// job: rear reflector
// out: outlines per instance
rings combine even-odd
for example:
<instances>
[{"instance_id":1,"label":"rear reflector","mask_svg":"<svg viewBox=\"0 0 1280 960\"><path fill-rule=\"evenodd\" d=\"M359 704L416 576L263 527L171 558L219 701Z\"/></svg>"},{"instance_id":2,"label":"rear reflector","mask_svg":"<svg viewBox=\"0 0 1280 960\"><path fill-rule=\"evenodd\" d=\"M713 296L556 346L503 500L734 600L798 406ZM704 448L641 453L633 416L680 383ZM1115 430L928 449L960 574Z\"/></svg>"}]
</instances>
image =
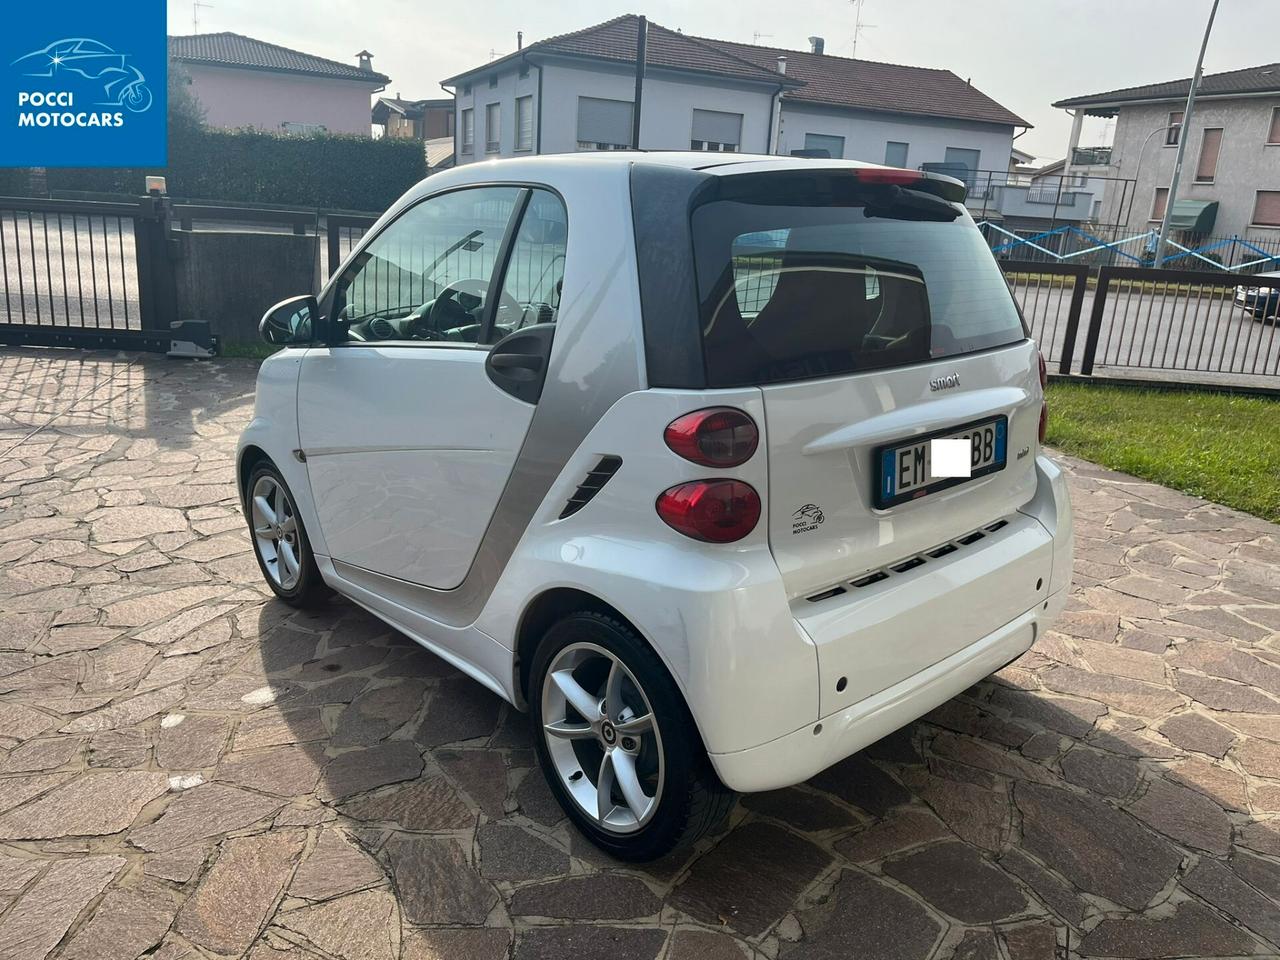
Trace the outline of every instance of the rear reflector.
<instances>
[{"instance_id":1,"label":"rear reflector","mask_svg":"<svg viewBox=\"0 0 1280 960\"><path fill-rule=\"evenodd\" d=\"M678 455L696 464L712 467L731 467L740 465L751 458L758 446L758 429L752 418L742 411L727 407L701 409L682 416L665 427L664 438L667 446Z\"/></svg>"},{"instance_id":2,"label":"rear reflector","mask_svg":"<svg viewBox=\"0 0 1280 960\"><path fill-rule=\"evenodd\" d=\"M740 480L694 480L674 486L659 495L655 505L660 518L675 530L691 538L705 542L726 543L740 540L751 532L759 520L762 508L760 497L753 487Z\"/></svg>"}]
</instances>

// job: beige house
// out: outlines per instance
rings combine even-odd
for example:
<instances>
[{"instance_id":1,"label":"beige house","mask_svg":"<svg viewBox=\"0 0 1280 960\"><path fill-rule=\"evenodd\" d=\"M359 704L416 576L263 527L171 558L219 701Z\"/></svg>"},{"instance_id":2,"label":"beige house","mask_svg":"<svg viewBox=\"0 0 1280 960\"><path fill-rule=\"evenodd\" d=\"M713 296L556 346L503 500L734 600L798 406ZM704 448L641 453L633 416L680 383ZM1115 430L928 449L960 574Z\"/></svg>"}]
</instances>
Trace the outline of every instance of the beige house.
<instances>
[{"instance_id":1,"label":"beige house","mask_svg":"<svg viewBox=\"0 0 1280 960\"><path fill-rule=\"evenodd\" d=\"M182 67L210 126L231 129L249 128L285 134L335 133L371 136L371 97L385 88L390 78L372 69L372 55L365 50L356 55L356 63L342 63L229 32L169 37L169 58Z\"/></svg>"},{"instance_id":2,"label":"beige house","mask_svg":"<svg viewBox=\"0 0 1280 960\"><path fill-rule=\"evenodd\" d=\"M1081 120L1086 116L1115 117L1115 134L1105 162L1112 176L1136 180L1132 202L1126 214L1127 227L1135 232L1158 226L1166 212L1167 196L1179 140L1188 136L1178 198L1170 227L1193 234L1239 237L1263 243L1280 242L1280 63L1203 76L1190 129L1184 129L1183 115L1190 79L1144 85L1062 100L1053 105L1071 111L1076 119L1068 152L1068 175L1090 173L1098 168L1099 148L1079 148Z\"/></svg>"}]
</instances>

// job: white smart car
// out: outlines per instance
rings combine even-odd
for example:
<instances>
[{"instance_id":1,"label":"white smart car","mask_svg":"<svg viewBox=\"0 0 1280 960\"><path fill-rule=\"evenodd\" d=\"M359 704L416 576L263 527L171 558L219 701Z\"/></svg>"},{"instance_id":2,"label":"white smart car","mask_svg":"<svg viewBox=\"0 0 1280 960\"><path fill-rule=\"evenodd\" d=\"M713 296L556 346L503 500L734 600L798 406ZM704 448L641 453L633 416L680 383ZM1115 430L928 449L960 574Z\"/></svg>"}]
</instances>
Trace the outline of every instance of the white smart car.
<instances>
[{"instance_id":1,"label":"white smart car","mask_svg":"<svg viewBox=\"0 0 1280 960\"><path fill-rule=\"evenodd\" d=\"M1042 452L1044 367L999 270L962 203L964 185L947 177L848 162L735 155L617 153L533 158L469 165L430 177L399 200L366 235L320 294L279 303L262 320L264 338L285 347L261 365L254 416L238 446L238 479L260 566L276 595L299 605L337 590L530 714L539 760L565 812L597 845L622 858L651 859L717 825L739 791L765 791L800 782L918 717L1024 653L1064 603L1072 569L1071 516L1064 476Z\"/></svg>"}]
</instances>

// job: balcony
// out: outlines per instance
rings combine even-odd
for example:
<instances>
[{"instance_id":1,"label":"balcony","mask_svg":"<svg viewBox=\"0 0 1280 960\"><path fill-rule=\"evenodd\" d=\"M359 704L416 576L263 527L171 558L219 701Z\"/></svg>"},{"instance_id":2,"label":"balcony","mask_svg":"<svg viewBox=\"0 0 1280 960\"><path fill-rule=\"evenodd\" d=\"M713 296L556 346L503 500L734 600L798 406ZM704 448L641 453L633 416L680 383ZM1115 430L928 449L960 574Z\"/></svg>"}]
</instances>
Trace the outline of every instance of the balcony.
<instances>
[{"instance_id":1,"label":"balcony","mask_svg":"<svg viewBox=\"0 0 1280 960\"><path fill-rule=\"evenodd\" d=\"M1096 191L1079 186L1055 176L1037 178L1005 171L971 171L959 176L968 186L966 205L976 219L1003 219L1009 217L1051 219L1067 222L1079 222L1089 219Z\"/></svg>"},{"instance_id":2,"label":"balcony","mask_svg":"<svg viewBox=\"0 0 1280 960\"><path fill-rule=\"evenodd\" d=\"M1111 164L1112 146L1096 146L1095 147L1075 148L1072 153L1072 166L1107 166Z\"/></svg>"}]
</instances>

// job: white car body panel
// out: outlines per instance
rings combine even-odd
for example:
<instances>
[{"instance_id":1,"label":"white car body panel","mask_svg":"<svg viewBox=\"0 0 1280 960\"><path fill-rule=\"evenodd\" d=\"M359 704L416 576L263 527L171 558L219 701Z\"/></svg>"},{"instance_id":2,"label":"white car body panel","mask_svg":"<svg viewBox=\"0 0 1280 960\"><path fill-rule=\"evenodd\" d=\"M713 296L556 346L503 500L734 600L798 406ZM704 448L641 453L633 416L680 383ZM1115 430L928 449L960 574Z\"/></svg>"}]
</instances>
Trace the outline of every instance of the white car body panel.
<instances>
[{"instance_id":1,"label":"white car body panel","mask_svg":"<svg viewBox=\"0 0 1280 960\"><path fill-rule=\"evenodd\" d=\"M240 453L264 451L292 489L325 581L514 704L523 706L519 636L527 612L548 590L576 589L613 607L655 649L683 694L718 774L734 790L764 790L799 782L933 708L1026 651L1065 601L1071 574L1071 514L1064 476L1038 449L1036 431L1042 396L1030 342L904 368L776 386L709 390L659 389L648 386L626 165L639 159L695 166L719 159L648 155L639 158L557 157L470 165L431 178L410 197L468 183L523 182L549 185L565 198L569 221L564 291L546 387L537 408L500 393L494 403L461 380L437 394L451 376L482 372L483 350L361 346L356 380L324 383L317 402L298 403L310 384L322 384L336 348L286 349L262 363L254 418L241 440ZM1010 417L1006 470L886 511L870 508L868 448L979 418L991 413ZM608 404L557 470L504 563L489 571L483 542L500 522L492 507L513 467L529 457L539 418L566 419L595 400L592 371L607 367L617 382L633 384ZM654 510L655 497L671 485L712 475L732 476L754 486L765 507L760 523L742 541L721 545L694 542L666 525ZM720 404L744 410L760 427L760 447L747 463L726 471L700 467L675 455L662 440L664 426L683 413ZM858 592L849 581L1001 520L1007 525L969 546ZM582 511L560 520L565 502L604 454L622 457L623 466ZM441 354L439 376L385 375L396 353ZM812 501L828 514L821 541L791 535L792 510ZM443 406L454 419L445 433L429 436L420 429L423 413ZM928 381L959 372L964 390L934 394ZM477 572L493 577L472 607L461 601ZM812 603L808 597L837 584L847 592Z\"/></svg>"},{"instance_id":2,"label":"white car body panel","mask_svg":"<svg viewBox=\"0 0 1280 960\"><path fill-rule=\"evenodd\" d=\"M307 350L298 386L299 445L306 451L311 492L330 556L375 572L442 589L456 588L466 574L527 432L533 408L495 387L483 374L484 351L446 347L363 344L353 347L318 347Z\"/></svg>"}]
</instances>

